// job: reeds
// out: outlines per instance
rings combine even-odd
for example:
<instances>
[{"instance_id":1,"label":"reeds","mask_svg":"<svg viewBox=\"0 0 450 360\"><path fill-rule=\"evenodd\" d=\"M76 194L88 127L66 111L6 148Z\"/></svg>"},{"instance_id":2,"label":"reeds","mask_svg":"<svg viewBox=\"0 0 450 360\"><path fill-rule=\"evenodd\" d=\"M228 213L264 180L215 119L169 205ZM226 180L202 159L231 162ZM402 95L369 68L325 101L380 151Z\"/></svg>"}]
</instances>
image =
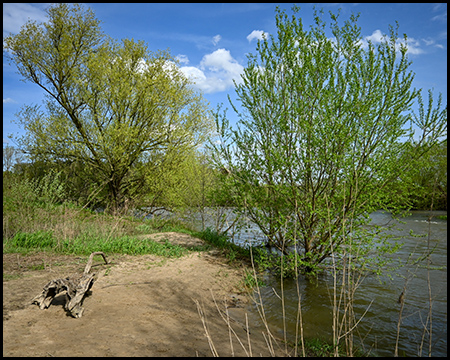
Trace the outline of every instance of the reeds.
<instances>
[{"instance_id":1,"label":"reeds","mask_svg":"<svg viewBox=\"0 0 450 360\"><path fill-rule=\"evenodd\" d=\"M254 285L250 296L265 330L264 335L266 339L268 351L272 356L275 349L281 349L284 354L298 356L355 356L370 355L372 349L365 348L364 339L369 334L361 334L360 327L375 300L369 300L364 310L358 316L354 305L357 300L357 291L363 283L367 275L367 264L372 265L366 257L366 249L353 242L352 222L348 222L351 231L344 233L350 234L347 242L348 246L337 254L332 248L331 265L328 269L331 273L333 278L333 288L329 291L332 308L332 334L333 340L331 345L323 342L317 342L305 337L302 315L302 295L297 282L298 309L297 307L295 334L287 334L285 321L286 317L283 282L281 278L281 294L275 294L281 301L280 315L283 320L283 338L281 339L275 337L267 320L259 284L261 283L258 277L252 251L250 252L252 263L252 273L253 280L246 282ZM418 348L417 356L421 356L426 352L429 357L432 353L433 324L432 319L433 301L431 289L431 255L432 251L430 239L431 229L428 228L427 250L416 259L416 270L426 260L428 301L426 318L422 320L423 327L422 338ZM403 310L407 303L407 288L408 282L414 274L405 278L405 284L399 298L399 316L397 326L397 339L392 348L393 355L398 356L399 337ZM288 341L295 337L295 342ZM247 277L251 273L247 271ZM355 340L359 337L359 343ZM243 338L240 343L244 343ZM247 339L248 344L251 339Z\"/></svg>"}]
</instances>

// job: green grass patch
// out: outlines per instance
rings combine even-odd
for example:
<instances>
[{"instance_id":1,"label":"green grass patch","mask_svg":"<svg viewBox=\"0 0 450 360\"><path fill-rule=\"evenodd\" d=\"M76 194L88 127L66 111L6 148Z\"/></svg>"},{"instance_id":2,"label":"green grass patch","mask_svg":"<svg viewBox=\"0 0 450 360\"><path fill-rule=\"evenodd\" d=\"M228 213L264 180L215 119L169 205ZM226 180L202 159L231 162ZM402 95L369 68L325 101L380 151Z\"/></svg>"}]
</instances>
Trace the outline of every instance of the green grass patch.
<instances>
[{"instance_id":1,"label":"green grass patch","mask_svg":"<svg viewBox=\"0 0 450 360\"><path fill-rule=\"evenodd\" d=\"M168 240L162 243L147 239L138 239L132 236L125 236L108 239L101 237L83 235L71 240L70 239L61 241L55 238L51 232L39 231L31 234L25 233L18 233L11 239L4 243L4 253L27 252L34 250L44 251L46 250L64 254L81 255L88 255L93 252L100 251L107 253L115 253L133 255L151 254L171 258L178 258L187 254L189 250L183 247L169 243Z\"/></svg>"},{"instance_id":2,"label":"green grass patch","mask_svg":"<svg viewBox=\"0 0 450 360\"><path fill-rule=\"evenodd\" d=\"M229 241L229 237L225 234L220 234L216 231L209 228L207 228L203 231L197 232L193 232L190 234L201 239L217 248L224 250L227 258L232 261L233 260L241 258L250 259L250 250L239 246Z\"/></svg>"},{"instance_id":3,"label":"green grass patch","mask_svg":"<svg viewBox=\"0 0 450 360\"><path fill-rule=\"evenodd\" d=\"M305 337L304 339L305 353L306 357L334 357L334 347L331 341L326 340L321 338L315 338ZM358 346L354 345L352 347L352 355L356 357L365 357L367 356ZM338 345L338 353L340 357L349 356L345 349L346 347L344 341ZM299 342L299 346L301 347L301 342ZM301 350L298 351L301 353Z\"/></svg>"},{"instance_id":4,"label":"green grass patch","mask_svg":"<svg viewBox=\"0 0 450 360\"><path fill-rule=\"evenodd\" d=\"M20 232L16 233L12 239L7 240L4 244L3 252L6 253L14 253L12 252L26 253L34 249L45 250L52 249L55 244L55 240L53 237L51 232L47 231L38 231L34 233L26 233Z\"/></svg>"}]
</instances>

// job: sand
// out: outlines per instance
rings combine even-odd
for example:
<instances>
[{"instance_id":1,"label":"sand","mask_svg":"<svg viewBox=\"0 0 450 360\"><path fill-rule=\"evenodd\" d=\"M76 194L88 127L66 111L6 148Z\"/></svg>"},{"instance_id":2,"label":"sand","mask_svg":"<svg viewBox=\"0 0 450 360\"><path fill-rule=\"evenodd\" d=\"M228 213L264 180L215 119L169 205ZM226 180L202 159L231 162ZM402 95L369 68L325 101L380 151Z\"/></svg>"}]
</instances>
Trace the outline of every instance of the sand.
<instances>
[{"instance_id":1,"label":"sand","mask_svg":"<svg viewBox=\"0 0 450 360\"><path fill-rule=\"evenodd\" d=\"M152 255L132 256L125 255L107 256L110 263L106 266L100 256L95 260L91 272L98 274L89 296L85 298L83 316L78 319L68 316L64 310L64 294L58 295L48 309L40 310L37 305L31 305L30 300L41 292L48 281L82 272L86 263L86 257L39 253L25 256L18 254L3 254L3 356L214 356L280 356L285 355L284 346L272 340L272 347L267 344L267 331L259 320L243 285L243 268L229 265L217 249L206 252L191 252L182 258L168 259ZM182 245L201 245L202 241L185 234L173 233L162 233L150 236L160 240L167 239L171 242ZM246 330L247 317L250 334Z\"/></svg>"}]
</instances>

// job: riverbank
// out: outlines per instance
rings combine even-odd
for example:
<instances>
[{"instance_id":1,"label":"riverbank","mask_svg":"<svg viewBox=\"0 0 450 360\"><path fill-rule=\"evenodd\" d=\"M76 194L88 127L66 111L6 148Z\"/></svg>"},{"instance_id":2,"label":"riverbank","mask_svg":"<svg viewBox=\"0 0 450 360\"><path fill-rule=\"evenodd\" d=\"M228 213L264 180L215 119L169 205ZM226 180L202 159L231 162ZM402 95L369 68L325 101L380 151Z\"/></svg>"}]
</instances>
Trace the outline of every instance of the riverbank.
<instances>
[{"instance_id":1,"label":"riverbank","mask_svg":"<svg viewBox=\"0 0 450 360\"><path fill-rule=\"evenodd\" d=\"M155 255L110 255L108 266L99 260L95 261L92 270L98 274L90 295L85 300L83 318L77 319L66 316L63 306L62 295L55 298L53 303L47 310L40 310L38 306L29 304L31 299L42 291L43 286L50 280L82 272L86 263L86 257L39 252L24 255L13 253L3 255L3 356L211 356L216 353L221 356L257 356L284 355L284 346L274 344L269 348L262 334L263 328L254 328L249 322L250 334L246 333L246 304L248 300L244 293L243 278L243 269L230 266L220 252L213 250L199 252L193 251L179 258L168 258ZM174 233L149 234L154 239L189 246L202 245L203 241L186 234ZM230 328L226 323L228 312Z\"/></svg>"}]
</instances>

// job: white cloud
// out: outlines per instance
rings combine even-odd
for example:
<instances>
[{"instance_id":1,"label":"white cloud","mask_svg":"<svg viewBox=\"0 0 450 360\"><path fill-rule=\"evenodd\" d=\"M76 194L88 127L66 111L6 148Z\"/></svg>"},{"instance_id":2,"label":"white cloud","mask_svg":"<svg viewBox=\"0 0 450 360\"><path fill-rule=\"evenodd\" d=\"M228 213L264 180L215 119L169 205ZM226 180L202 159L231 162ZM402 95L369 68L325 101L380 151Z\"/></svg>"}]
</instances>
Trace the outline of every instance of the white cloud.
<instances>
[{"instance_id":1,"label":"white cloud","mask_svg":"<svg viewBox=\"0 0 450 360\"><path fill-rule=\"evenodd\" d=\"M422 40L425 44L425 45L429 46L434 44L436 42L432 39L422 39Z\"/></svg>"},{"instance_id":2,"label":"white cloud","mask_svg":"<svg viewBox=\"0 0 450 360\"><path fill-rule=\"evenodd\" d=\"M446 23L447 21L447 10L444 10L446 11L441 14L435 16L430 20L435 21L441 21Z\"/></svg>"},{"instance_id":3,"label":"white cloud","mask_svg":"<svg viewBox=\"0 0 450 360\"><path fill-rule=\"evenodd\" d=\"M221 39L221 35L217 34L219 35L214 36L212 41L214 45L217 45Z\"/></svg>"},{"instance_id":4,"label":"white cloud","mask_svg":"<svg viewBox=\"0 0 450 360\"><path fill-rule=\"evenodd\" d=\"M421 44L420 41L411 37L408 38L406 44L404 38L398 38L396 42L396 50L400 52L401 45L407 45L407 53L410 54L417 55L425 52L420 48ZM371 41L374 45L388 40L387 36L383 35L381 31L377 29L371 35L364 37L362 43L362 47L366 49L368 45L368 41Z\"/></svg>"},{"instance_id":5,"label":"white cloud","mask_svg":"<svg viewBox=\"0 0 450 360\"><path fill-rule=\"evenodd\" d=\"M254 30L247 36L247 41L248 39L249 43L254 39L261 40L263 40L263 33L267 38L267 33L261 30Z\"/></svg>"},{"instance_id":6,"label":"white cloud","mask_svg":"<svg viewBox=\"0 0 450 360\"><path fill-rule=\"evenodd\" d=\"M3 99L3 104L10 103L15 103L15 102L14 100L10 98L5 98L7 99Z\"/></svg>"},{"instance_id":7,"label":"white cloud","mask_svg":"<svg viewBox=\"0 0 450 360\"><path fill-rule=\"evenodd\" d=\"M424 51L420 48L421 44L420 41L413 38L407 38L407 44L406 42L407 48L407 53L416 55L424 53ZM405 43L404 39L398 39L398 43L405 45ZM400 44L398 47L398 50L400 50Z\"/></svg>"},{"instance_id":8,"label":"white cloud","mask_svg":"<svg viewBox=\"0 0 450 360\"><path fill-rule=\"evenodd\" d=\"M50 4L46 4L18 3L3 3L3 36L7 36L10 33L17 34L22 26L29 20L35 20L39 22L44 22L48 20L46 12L43 10Z\"/></svg>"},{"instance_id":9,"label":"white cloud","mask_svg":"<svg viewBox=\"0 0 450 360\"><path fill-rule=\"evenodd\" d=\"M189 62L189 60L187 56L185 55L180 54L176 56L176 58L179 62L181 64L188 64Z\"/></svg>"},{"instance_id":10,"label":"white cloud","mask_svg":"<svg viewBox=\"0 0 450 360\"><path fill-rule=\"evenodd\" d=\"M427 46L432 46L436 47L440 49L444 49L444 46L440 44L436 43L437 42L433 39L430 38L426 39L422 39L422 40L425 44Z\"/></svg>"},{"instance_id":11,"label":"white cloud","mask_svg":"<svg viewBox=\"0 0 450 360\"><path fill-rule=\"evenodd\" d=\"M370 36L366 36L364 39L367 41L371 41L373 43L380 43L385 40L386 40L386 37L382 34L380 30L376 29Z\"/></svg>"},{"instance_id":12,"label":"white cloud","mask_svg":"<svg viewBox=\"0 0 450 360\"><path fill-rule=\"evenodd\" d=\"M213 71L219 71L222 69L230 73L239 74L242 70L242 66L233 58L228 50L222 48L217 50L210 54L205 55L202 60L200 64L201 68L209 68Z\"/></svg>"},{"instance_id":13,"label":"white cloud","mask_svg":"<svg viewBox=\"0 0 450 360\"><path fill-rule=\"evenodd\" d=\"M205 55L202 59L198 67L188 66L182 66L180 69L187 77L192 79L195 83L195 87L201 90L205 93L212 93L224 91L234 86L233 81L234 79L237 83L241 83L241 74L245 68L241 65L233 58L228 50L221 48L210 54Z\"/></svg>"},{"instance_id":14,"label":"white cloud","mask_svg":"<svg viewBox=\"0 0 450 360\"><path fill-rule=\"evenodd\" d=\"M206 81L206 77L203 71L197 68L198 67L188 66L184 66L180 68L180 69L185 76L193 80L197 85L197 87L200 87L202 83Z\"/></svg>"}]
</instances>

